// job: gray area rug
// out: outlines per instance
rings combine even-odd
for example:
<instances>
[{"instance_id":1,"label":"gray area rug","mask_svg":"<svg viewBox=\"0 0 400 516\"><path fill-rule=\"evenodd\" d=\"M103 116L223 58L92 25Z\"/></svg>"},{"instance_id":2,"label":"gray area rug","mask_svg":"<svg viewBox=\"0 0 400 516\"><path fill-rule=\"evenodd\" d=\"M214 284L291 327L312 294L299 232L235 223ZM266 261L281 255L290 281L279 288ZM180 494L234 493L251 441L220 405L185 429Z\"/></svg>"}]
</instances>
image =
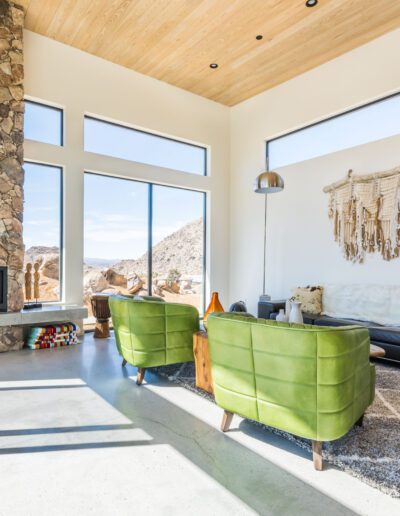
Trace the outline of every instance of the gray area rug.
<instances>
[{"instance_id":1,"label":"gray area rug","mask_svg":"<svg viewBox=\"0 0 400 516\"><path fill-rule=\"evenodd\" d=\"M366 413L362 427L355 427L345 436L338 440L324 444L323 459L330 463L389 495L400 499L400 368L376 362L376 388L375 401ZM154 368L153 371L186 388L191 390L204 397L214 401L213 396L195 387L195 371L193 362ZM256 422L248 420L253 424L279 435L293 442L311 453L311 441L297 437L293 435Z\"/></svg>"}]
</instances>

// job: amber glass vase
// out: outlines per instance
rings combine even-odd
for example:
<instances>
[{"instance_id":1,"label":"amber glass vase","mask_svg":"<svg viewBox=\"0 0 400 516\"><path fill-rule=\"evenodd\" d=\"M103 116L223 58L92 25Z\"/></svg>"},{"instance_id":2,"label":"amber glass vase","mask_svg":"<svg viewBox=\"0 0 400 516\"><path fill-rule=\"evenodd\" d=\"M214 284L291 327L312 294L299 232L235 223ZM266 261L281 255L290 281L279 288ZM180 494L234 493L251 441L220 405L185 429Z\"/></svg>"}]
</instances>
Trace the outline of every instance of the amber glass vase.
<instances>
[{"instance_id":1,"label":"amber glass vase","mask_svg":"<svg viewBox=\"0 0 400 516\"><path fill-rule=\"evenodd\" d=\"M203 321L205 327L207 330L207 320L210 313L217 312L224 312L224 309L221 304L218 297L218 293L213 291L212 295L211 300L207 309L204 316Z\"/></svg>"}]
</instances>

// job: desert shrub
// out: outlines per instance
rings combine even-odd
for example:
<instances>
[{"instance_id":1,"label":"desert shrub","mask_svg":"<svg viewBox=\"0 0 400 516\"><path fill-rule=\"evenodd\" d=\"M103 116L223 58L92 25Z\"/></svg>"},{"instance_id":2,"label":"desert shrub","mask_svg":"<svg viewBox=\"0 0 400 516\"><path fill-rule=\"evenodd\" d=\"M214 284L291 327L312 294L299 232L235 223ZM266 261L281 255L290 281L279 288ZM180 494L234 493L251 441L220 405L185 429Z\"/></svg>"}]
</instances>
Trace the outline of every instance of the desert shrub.
<instances>
[{"instance_id":1,"label":"desert shrub","mask_svg":"<svg viewBox=\"0 0 400 516\"><path fill-rule=\"evenodd\" d=\"M167 280L167 284L171 285L172 284L177 282L180 280L181 274L177 269L170 269L168 273Z\"/></svg>"}]
</instances>

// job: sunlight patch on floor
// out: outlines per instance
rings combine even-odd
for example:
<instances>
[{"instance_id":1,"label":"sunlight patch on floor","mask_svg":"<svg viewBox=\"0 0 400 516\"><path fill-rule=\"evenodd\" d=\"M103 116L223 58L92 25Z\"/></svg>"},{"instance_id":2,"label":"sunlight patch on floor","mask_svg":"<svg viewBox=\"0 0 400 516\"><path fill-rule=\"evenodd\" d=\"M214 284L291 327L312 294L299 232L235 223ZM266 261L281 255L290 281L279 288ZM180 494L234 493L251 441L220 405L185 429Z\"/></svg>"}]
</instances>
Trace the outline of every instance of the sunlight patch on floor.
<instances>
[{"instance_id":1,"label":"sunlight patch on floor","mask_svg":"<svg viewBox=\"0 0 400 516\"><path fill-rule=\"evenodd\" d=\"M49 383L46 388L31 388L34 382L30 382L26 388L0 390L0 398L2 430L23 429L73 427L96 425L111 425L132 424L131 420L125 416L106 401L83 382L76 388L71 388L71 385L66 385L55 386ZM36 385L43 385L39 380ZM5 382L9 383L19 383L17 382Z\"/></svg>"}]
</instances>

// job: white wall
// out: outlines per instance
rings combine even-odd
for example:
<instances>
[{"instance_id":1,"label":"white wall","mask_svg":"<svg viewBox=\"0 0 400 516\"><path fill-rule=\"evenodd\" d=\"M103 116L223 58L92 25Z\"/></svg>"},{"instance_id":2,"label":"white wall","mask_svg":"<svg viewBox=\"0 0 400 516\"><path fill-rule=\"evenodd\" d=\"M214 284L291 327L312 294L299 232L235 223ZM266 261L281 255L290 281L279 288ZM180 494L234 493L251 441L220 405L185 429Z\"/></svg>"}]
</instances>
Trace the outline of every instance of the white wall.
<instances>
[{"instance_id":1,"label":"white wall","mask_svg":"<svg viewBox=\"0 0 400 516\"><path fill-rule=\"evenodd\" d=\"M25 158L64 166L64 202L65 210L64 261L65 301L71 303L82 302L83 224L83 170L107 172L124 177L203 190L208 193L208 287L220 292L223 304L228 302L229 240L228 225L229 198L226 194L229 171L229 108L62 44L29 31L25 31L25 93L27 97L52 103L65 108L65 147L62 148L30 141L25 141ZM204 177L83 152L83 118L85 113L97 115L181 139L209 146L211 176Z\"/></svg>"},{"instance_id":2,"label":"white wall","mask_svg":"<svg viewBox=\"0 0 400 516\"><path fill-rule=\"evenodd\" d=\"M279 135L385 96L400 90L400 68L398 64L398 50L400 46L400 30L396 30L359 48L279 86L254 97L231 109L230 241L230 300L243 299L247 301L249 310L255 313L258 298L262 288L263 230L263 196L253 193L252 185L255 178L265 165L265 141ZM312 257L312 252L318 253L325 269L334 271L334 277L356 278L360 281L367 278L373 265L359 265L357 271L338 255L341 251L332 243L333 235L326 213L326 200L321 196L315 204L310 203L313 191L308 188L317 175L316 189L344 176L347 168L368 172L400 164L399 154L394 152L388 157L377 142L379 154L369 161L361 146L351 158L345 152L332 155L332 164L327 157L293 166L281 170L287 184L287 192L270 196L269 270L269 290L273 296L286 295L290 287L309 282L318 283L323 272L308 265L306 259ZM315 230L322 232L315 237L315 249L306 256L300 247L300 237L307 229L303 224L312 222L319 217L321 225L314 225ZM372 260L387 282L398 270L398 263L388 264L378 260ZM398 140L382 142L394 149ZM322 238L328 247L326 252L317 242ZM287 237L295 235L296 241L293 245ZM297 199L296 210L290 204ZM288 250L295 254L288 259Z\"/></svg>"},{"instance_id":3,"label":"white wall","mask_svg":"<svg viewBox=\"0 0 400 516\"><path fill-rule=\"evenodd\" d=\"M277 195L270 196L269 243L267 284L272 295L276 298L290 298L292 288L297 286L314 285L330 283L361 284L367 285L400 283L400 258L386 263L379 254L367 254L363 264L356 264L346 260L339 245L333 239L333 223L328 216L328 205L329 195L323 192L323 187L345 177L350 167L355 175L387 170L399 165L400 135L281 168L279 172L285 179L285 190Z\"/></svg>"}]
</instances>

